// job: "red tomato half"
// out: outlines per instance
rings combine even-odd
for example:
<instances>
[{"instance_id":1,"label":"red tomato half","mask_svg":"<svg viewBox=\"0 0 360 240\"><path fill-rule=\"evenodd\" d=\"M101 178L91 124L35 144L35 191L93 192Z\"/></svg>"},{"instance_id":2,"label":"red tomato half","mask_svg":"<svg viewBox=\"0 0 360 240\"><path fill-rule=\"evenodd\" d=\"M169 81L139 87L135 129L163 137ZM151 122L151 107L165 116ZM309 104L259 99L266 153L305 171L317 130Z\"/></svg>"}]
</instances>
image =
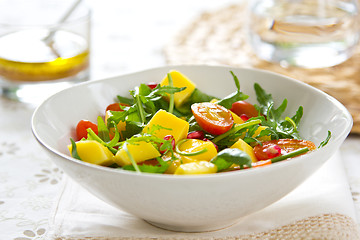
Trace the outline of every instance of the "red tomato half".
<instances>
[{"instance_id":1,"label":"red tomato half","mask_svg":"<svg viewBox=\"0 0 360 240\"><path fill-rule=\"evenodd\" d=\"M191 109L195 119L201 128L210 133L210 134L219 135L224 133L231 129L234 123L233 118L229 110L222 106L214 103L205 102L199 103L192 104Z\"/></svg>"},{"instance_id":2,"label":"red tomato half","mask_svg":"<svg viewBox=\"0 0 360 240\"><path fill-rule=\"evenodd\" d=\"M108 105L106 109L106 111L110 110L111 111L124 111L120 108L120 104L122 106L129 106L128 104L122 103L113 103L109 105Z\"/></svg>"},{"instance_id":3,"label":"red tomato half","mask_svg":"<svg viewBox=\"0 0 360 240\"><path fill-rule=\"evenodd\" d=\"M254 151L255 155L258 160L265 160L288 153L301 148L308 147L310 151L315 150L316 148L315 144L313 142L304 140L288 139L281 139L277 140L274 140L263 142L262 145L257 145L254 147ZM277 149L281 150L277 154Z\"/></svg>"},{"instance_id":4,"label":"red tomato half","mask_svg":"<svg viewBox=\"0 0 360 240\"><path fill-rule=\"evenodd\" d=\"M231 108L230 111L231 111L239 116L245 115L249 118L258 116L258 112L256 109L252 104L245 101L238 101L233 103Z\"/></svg>"},{"instance_id":5,"label":"red tomato half","mask_svg":"<svg viewBox=\"0 0 360 240\"><path fill-rule=\"evenodd\" d=\"M97 134L98 134L98 130L97 125L87 120L80 120L76 127L76 131L77 139L78 141L82 139L83 138L87 138L87 129L90 128Z\"/></svg>"},{"instance_id":6,"label":"red tomato half","mask_svg":"<svg viewBox=\"0 0 360 240\"><path fill-rule=\"evenodd\" d=\"M150 82L146 84L150 89L152 89L156 88L159 84L154 82Z\"/></svg>"}]
</instances>

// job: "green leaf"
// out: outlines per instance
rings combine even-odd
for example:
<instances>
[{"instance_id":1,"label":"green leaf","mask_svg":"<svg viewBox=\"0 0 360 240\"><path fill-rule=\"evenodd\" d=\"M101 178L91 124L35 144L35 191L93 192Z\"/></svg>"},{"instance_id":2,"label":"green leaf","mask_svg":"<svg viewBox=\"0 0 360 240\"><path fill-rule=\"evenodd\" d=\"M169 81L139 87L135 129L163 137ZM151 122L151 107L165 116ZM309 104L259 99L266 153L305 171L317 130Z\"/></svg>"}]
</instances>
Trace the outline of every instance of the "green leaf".
<instances>
[{"instance_id":1,"label":"green leaf","mask_svg":"<svg viewBox=\"0 0 360 240\"><path fill-rule=\"evenodd\" d=\"M228 161L225 159L220 157L220 158L217 157L210 161L217 166L217 171L220 172L229 168L233 163L229 161Z\"/></svg>"},{"instance_id":2,"label":"green leaf","mask_svg":"<svg viewBox=\"0 0 360 240\"><path fill-rule=\"evenodd\" d=\"M301 119L303 115L303 108L304 107L300 106L297 111L296 113L292 118L293 122L294 121L296 125L299 125Z\"/></svg>"},{"instance_id":3,"label":"green leaf","mask_svg":"<svg viewBox=\"0 0 360 240\"><path fill-rule=\"evenodd\" d=\"M143 165L138 165L138 167L141 172L152 173L156 173L160 174L164 173L167 169L168 167L167 165L161 166L162 165L157 166L142 164ZM122 168L125 170L132 171L136 171L133 165L127 165Z\"/></svg>"},{"instance_id":4,"label":"green leaf","mask_svg":"<svg viewBox=\"0 0 360 240\"><path fill-rule=\"evenodd\" d=\"M196 88L192 94L191 93L190 100L190 101L193 105L193 103L204 102L208 102L214 99L216 99L216 97L207 94L203 92Z\"/></svg>"},{"instance_id":5,"label":"green leaf","mask_svg":"<svg viewBox=\"0 0 360 240\"><path fill-rule=\"evenodd\" d=\"M109 124L110 122L114 122L117 124L121 121L126 121L129 115L133 115L135 117L136 115L137 122L140 122L140 119L137 114L135 105L133 105L129 107L125 107L123 110L125 111L111 111L111 115L108 120Z\"/></svg>"},{"instance_id":6,"label":"green leaf","mask_svg":"<svg viewBox=\"0 0 360 240\"><path fill-rule=\"evenodd\" d=\"M141 122L144 126L146 122L146 113L144 109L142 104L143 104L140 97L140 87L135 87L134 95L135 106Z\"/></svg>"},{"instance_id":7,"label":"green leaf","mask_svg":"<svg viewBox=\"0 0 360 240\"><path fill-rule=\"evenodd\" d=\"M307 147L303 147L305 148L301 148L288 153L277 157L272 158L271 161L273 163L277 162L290 158L298 156L305 153L309 151L309 148Z\"/></svg>"},{"instance_id":8,"label":"green leaf","mask_svg":"<svg viewBox=\"0 0 360 240\"><path fill-rule=\"evenodd\" d=\"M284 99L280 106L277 108L274 107L274 102L271 94L267 94L264 89L262 89L258 83L254 83L254 87L259 105L255 105L258 111L264 115L265 117L261 124L264 126L268 126L271 130L271 138L274 139L285 138L289 138L300 139L298 131L298 126L300 122L301 118L303 114L303 109L301 105L295 114L292 118L286 117L282 120L282 116L285 111L287 107L287 99Z\"/></svg>"},{"instance_id":9,"label":"green leaf","mask_svg":"<svg viewBox=\"0 0 360 240\"><path fill-rule=\"evenodd\" d=\"M110 144L101 139L91 128L88 128L87 131L88 133L87 138L88 140L92 140L96 141L100 143L104 146L108 148L113 154L116 154L117 150L111 146L110 145Z\"/></svg>"},{"instance_id":10,"label":"green leaf","mask_svg":"<svg viewBox=\"0 0 360 240\"><path fill-rule=\"evenodd\" d=\"M240 91L240 83L236 75L231 71L230 72L233 77L237 90Z\"/></svg>"},{"instance_id":11,"label":"green leaf","mask_svg":"<svg viewBox=\"0 0 360 240\"><path fill-rule=\"evenodd\" d=\"M191 95L188 100L179 107L176 109L184 115L192 114L191 113L191 105L195 103L205 102L209 102L214 99L216 99L216 97L209 95L203 92L196 88Z\"/></svg>"},{"instance_id":12,"label":"green leaf","mask_svg":"<svg viewBox=\"0 0 360 240\"><path fill-rule=\"evenodd\" d=\"M133 121L126 121L126 125L125 130L121 132L124 139L126 139L130 138L135 135L141 132L142 130L142 126L139 122Z\"/></svg>"},{"instance_id":13,"label":"green leaf","mask_svg":"<svg viewBox=\"0 0 360 240\"><path fill-rule=\"evenodd\" d=\"M145 160L144 164L140 165L138 165L138 169L139 168L141 172L154 173L162 174L163 173L168 169L169 165L168 163L163 160L159 157L155 158L158 160L159 164L154 166L155 165L147 165ZM133 165L127 165L123 167L124 170L135 171L136 171Z\"/></svg>"},{"instance_id":14,"label":"green leaf","mask_svg":"<svg viewBox=\"0 0 360 240\"><path fill-rule=\"evenodd\" d=\"M258 108L263 115L267 115L269 107L274 104L271 94L267 94L263 88L257 83L255 83L254 86L255 92L257 97L257 101L258 101L260 105Z\"/></svg>"},{"instance_id":15,"label":"green leaf","mask_svg":"<svg viewBox=\"0 0 360 240\"><path fill-rule=\"evenodd\" d=\"M168 112L171 113L173 113L174 105L174 93L170 93L169 106ZM173 87L173 81L170 73L167 74L168 78L169 86Z\"/></svg>"},{"instance_id":16,"label":"green leaf","mask_svg":"<svg viewBox=\"0 0 360 240\"><path fill-rule=\"evenodd\" d=\"M87 137L88 140L94 140L104 145L106 145L106 141L105 143L104 140L103 140L90 128L88 128L87 131L88 132Z\"/></svg>"},{"instance_id":17,"label":"green leaf","mask_svg":"<svg viewBox=\"0 0 360 240\"><path fill-rule=\"evenodd\" d=\"M286 109L287 105L287 99L284 99L281 105L276 109L274 107L270 110L272 110L271 113L273 116L273 117L276 121L280 120L282 115Z\"/></svg>"},{"instance_id":18,"label":"green leaf","mask_svg":"<svg viewBox=\"0 0 360 240\"><path fill-rule=\"evenodd\" d=\"M245 94L240 91L240 84L238 79L236 75L231 71L229 72L232 74L235 84L237 88L237 91L216 102L218 104L225 107L225 108L229 109L231 108L233 103L235 102L244 100L248 98L248 95Z\"/></svg>"},{"instance_id":19,"label":"green leaf","mask_svg":"<svg viewBox=\"0 0 360 240\"><path fill-rule=\"evenodd\" d=\"M118 130L117 126L113 121L112 123L115 129L115 135L111 141L107 144L109 148L110 147L113 147L119 142L120 138L120 134Z\"/></svg>"},{"instance_id":20,"label":"green leaf","mask_svg":"<svg viewBox=\"0 0 360 240\"><path fill-rule=\"evenodd\" d=\"M120 103L124 103L129 105L133 105L134 104L134 100L133 99L120 96L117 96L117 100L118 99Z\"/></svg>"},{"instance_id":21,"label":"green leaf","mask_svg":"<svg viewBox=\"0 0 360 240\"><path fill-rule=\"evenodd\" d=\"M328 135L327 135L326 139L319 144L318 148L324 147L326 144L327 146L327 144L331 138L332 134L331 131L328 131Z\"/></svg>"},{"instance_id":22,"label":"green leaf","mask_svg":"<svg viewBox=\"0 0 360 240\"><path fill-rule=\"evenodd\" d=\"M227 96L221 100L216 102L216 104L223 106L228 109L231 109L233 103L244 100L248 98L248 95L244 94L241 92L235 92Z\"/></svg>"},{"instance_id":23,"label":"green leaf","mask_svg":"<svg viewBox=\"0 0 360 240\"><path fill-rule=\"evenodd\" d=\"M246 123L240 124L234 127L228 131L223 134L219 135L212 140L212 142L216 143L223 139L228 137L236 133L240 130L247 128L248 128L254 125L259 126L257 125L261 123L261 120L257 119L253 119L255 120L251 120L244 122Z\"/></svg>"},{"instance_id":24,"label":"green leaf","mask_svg":"<svg viewBox=\"0 0 360 240\"><path fill-rule=\"evenodd\" d=\"M98 135L104 142L108 142L110 141L109 132L109 131L103 120L101 116L98 116L97 120L98 126Z\"/></svg>"},{"instance_id":25,"label":"green leaf","mask_svg":"<svg viewBox=\"0 0 360 240\"><path fill-rule=\"evenodd\" d=\"M168 103L165 99L161 98L155 101L154 102L154 103L156 107L156 109L163 109L165 110L169 108L169 101ZM175 108L173 110L173 114L178 117L184 117L184 114L180 112Z\"/></svg>"},{"instance_id":26,"label":"green leaf","mask_svg":"<svg viewBox=\"0 0 360 240\"><path fill-rule=\"evenodd\" d=\"M163 86L158 85L157 87L153 89L149 95L146 97L153 98L158 98L160 96L167 96L167 94L173 94L179 92L180 92L186 89L186 87L180 87L182 88L167 85Z\"/></svg>"},{"instance_id":27,"label":"green leaf","mask_svg":"<svg viewBox=\"0 0 360 240\"><path fill-rule=\"evenodd\" d=\"M134 159L132 155L129 151L127 147L127 144L129 143L125 143L124 145L123 143L122 149L124 149L128 156L131 162L133 167L134 167L135 171L139 173L140 172L142 171L139 168L139 167Z\"/></svg>"},{"instance_id":28,"label":"green leaf","mask_svg":"<svg viewBox=\"0 0 360 240\"><path fill-rule=\"evenodd\" d=\"M210 162L214 163L218 167L218 171L220 171L224 170L228 168L233 164L239 165L242 169L244 166L251 167L252 161L250 157L247 153L236 148L228 148L219 152L216 157ZM231 164L230 165L225 163L224 161L225 161Z\"/></svg>"},{"instance_id":29,"label":"green leaf","mask_svg":"<svg viewBox=\"0 0 360 240\"><path fill-rule=\"evenodd\" d=\"M71 156L76 159L81 160L81 159L77 152L77 149L75 141L71 138L70 139L72 146Z\"/></svg>"}]
</instances>

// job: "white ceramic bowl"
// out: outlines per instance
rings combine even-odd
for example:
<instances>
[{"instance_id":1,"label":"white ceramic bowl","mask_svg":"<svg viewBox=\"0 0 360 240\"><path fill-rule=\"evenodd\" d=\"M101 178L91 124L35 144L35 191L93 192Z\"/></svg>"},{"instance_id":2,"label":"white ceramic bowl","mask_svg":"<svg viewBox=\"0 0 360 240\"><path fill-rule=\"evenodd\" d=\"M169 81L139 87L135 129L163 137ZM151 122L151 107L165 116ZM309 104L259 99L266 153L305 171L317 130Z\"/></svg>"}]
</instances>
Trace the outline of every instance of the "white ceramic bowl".
<instances>
[{"instance_id":1,"label":"white ceramic bowl","mask_svg":"<svg viewBox=\"0 0 360 240\"><path fill-rule=\"evenodd\" d=\"M203 231L219 229L231 225L241 218L264 208L277 201L293 190L319 168L339 147L349 133L352 126L352 119L345 107L332 97L306 84L286 77L260 70L207 66L168 66L103 80L87 82L62 91L54 95L41 104L34 113L32 120L33 133L38 141L50 155L52 160L68 175L99 198L134 215L162 228L181 231ZM284 98L288 99L287 113L292 116L301 104L304 108L304 114L300 128L301 135L305 139L314 141L317 146L326 138L329 129L332 133L332 137L328 145L313 152L299 157L260 168L208 175L186 176L143 174L93 165L73 159L69 155L67 147L70 137L74 137L74 128L79 120L84 119L95 121L97 116L103 114L106 106L114 101L117 94L127 95L129 90L141 83L160 82L170 69L179 70L196 83L198 88L209 94L223 97L236 90L230 71L231 69L239 78L242 91L250 96L249 102L257 103L253 87L256 81L268 92L272 94L276 103L281 103Z\"/></svg>"}]
</instances>

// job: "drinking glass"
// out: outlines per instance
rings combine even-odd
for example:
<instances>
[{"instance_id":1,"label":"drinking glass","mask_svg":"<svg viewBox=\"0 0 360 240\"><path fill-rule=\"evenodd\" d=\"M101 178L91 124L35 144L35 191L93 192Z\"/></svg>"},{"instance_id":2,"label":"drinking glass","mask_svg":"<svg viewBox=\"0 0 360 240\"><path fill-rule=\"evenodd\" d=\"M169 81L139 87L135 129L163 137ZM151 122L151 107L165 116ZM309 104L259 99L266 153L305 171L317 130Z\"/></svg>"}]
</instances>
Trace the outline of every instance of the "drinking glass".
<instances>
[{"instance_id":1,"label":"drinking glass","mask_svg":"<svg viewBox=\"0 0 360 240\"><path fill-rule=\"evenodd\" d=\"M87 80L89 73L89 57L91 12L84 2L79 2L74 11L68 11L74 4L74 0L1 0L0 5L0 76L1 96L8 98L29 103L37 104L53 93L81 81ZM71 13L65 21L60 21L69 12Z\"/></svg>"},{"instance_id":2,"label":"drinking glass","mask_svg":"<svg viewBox=\"0 0 360 240\"><path fill-rule=\"evenodd\" d=\"M359 40L359 27L358 0L250 0L249 11L249 39L256 55L262 59L272 62L280 63L283 66L297 66L307 68L318 68L334 66L345 61L352 55Z\"/></svg>"}]
</instances>

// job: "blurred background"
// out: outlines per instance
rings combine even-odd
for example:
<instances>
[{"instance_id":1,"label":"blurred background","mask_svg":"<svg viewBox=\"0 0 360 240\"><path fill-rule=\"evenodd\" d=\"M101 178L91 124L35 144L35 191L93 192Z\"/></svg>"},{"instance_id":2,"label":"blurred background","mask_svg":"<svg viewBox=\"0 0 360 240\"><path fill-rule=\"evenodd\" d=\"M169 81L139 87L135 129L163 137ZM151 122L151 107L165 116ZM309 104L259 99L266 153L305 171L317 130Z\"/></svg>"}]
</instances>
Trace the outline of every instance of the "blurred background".
<instances>
[{"instance_id":1,"label":"blurred background","mask_svg":"<svg viewBox=\"0 0 360 240\"><path fill-rule=\"evenodd\" d=\"M212 0L201 0L193 1L189 0L179 1L164 1L160 0L150 1L144 1L140 0L128 1L107 0L103 1L89 0L88 3L91 7L93 12L92 44L91 49L91 79L96 79L158 66L165 65L166 61L164 54L164 46L177 34L202 12L214 10L232 3L239 3L239 1L229 0L220 1Z\"/></svg>"}]
</instances>

